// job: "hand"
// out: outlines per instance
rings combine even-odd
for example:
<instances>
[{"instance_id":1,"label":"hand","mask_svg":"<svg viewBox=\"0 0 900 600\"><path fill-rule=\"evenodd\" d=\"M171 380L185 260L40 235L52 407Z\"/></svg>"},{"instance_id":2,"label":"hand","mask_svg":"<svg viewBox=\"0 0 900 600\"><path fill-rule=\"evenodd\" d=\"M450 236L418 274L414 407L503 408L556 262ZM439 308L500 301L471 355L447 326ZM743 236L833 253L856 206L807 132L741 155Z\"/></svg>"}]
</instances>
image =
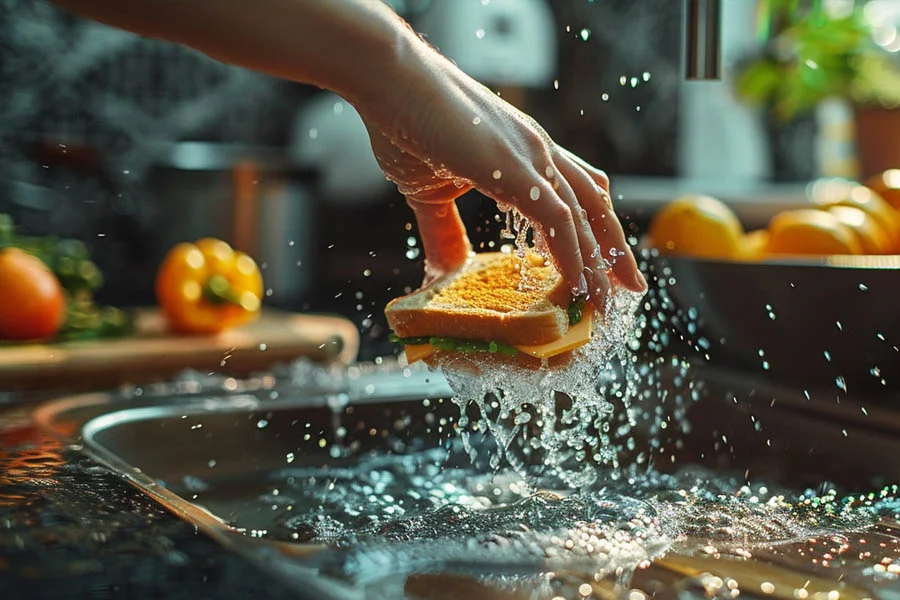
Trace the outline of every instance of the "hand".
<instances>
[{"instance_id":1,"label":"hand","mask_svg":"<svg viewBox=\"0 0 900 600\"><path fill-rule=\"evenodd\" d=\"M431 271L448 271L462 264L470 248L454 200L473 188L495 200L502 207L514 208L529 219L544 240L561 273L577 295L588 296L601 307L610 287L609 273L629 290L643 291L647 288L612 206L607 175L556 144L535 121L480 85L430 48L415 56L413 73L397 83L397 93L372 103L360 103L358 108L369 130L375 155L387 177L396 183L414 209Z\"/></svg>"},{"instance_id":2,"label":"hand","mask_svg":"<svg viewBox=\"0 0 900 600\"><path fill-rule=\"evenodd\" d=\"M388 177L394 180L415 210L430 267L436 270L452 268L464 261L469 245L453 201L472 187L506 207L514 208L530 220L547 245L563 276L577 294L590 295L599 306L610 288L609 273L630 290L643 291L646 287L611 205L606 176L553 142L538 124L469 77L428 45L382 0L268 0L265 10L242 0L218 0L214 2L122 2L118 0L54 0L58 4L100 21L148 36L171 40L193 47L221 61L333 90L354 105L368 126L375 154Z\"/></svg>"}]
</instances>

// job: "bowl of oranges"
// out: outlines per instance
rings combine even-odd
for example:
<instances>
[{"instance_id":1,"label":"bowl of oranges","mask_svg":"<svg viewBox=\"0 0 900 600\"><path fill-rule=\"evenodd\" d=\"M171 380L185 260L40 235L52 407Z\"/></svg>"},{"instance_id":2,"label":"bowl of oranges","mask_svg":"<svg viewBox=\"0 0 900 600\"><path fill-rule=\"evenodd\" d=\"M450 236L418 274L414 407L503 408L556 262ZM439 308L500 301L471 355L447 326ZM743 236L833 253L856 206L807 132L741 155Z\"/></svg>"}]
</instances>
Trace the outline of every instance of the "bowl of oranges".
<instances>
[{"instance_id":1,"label":"bowl of oranges","mask_svg":"<svg viewBox=\"0 0 900 600\"><path fill-rule=\"evenodd\" d=\"M731 206L705 195L685 195L672 200L654 215L642 245L657 292L667 297L659 304L677 314L669 322L708 362L782 380L809 389L837 389L838 393L886 391L900 386L900 174L896 172L896 186L892 187L884 174L865 183L833 178L814 181L807 188L808 205L776 212L764 228L746 230Z\"/></svg>"}]
</instances>

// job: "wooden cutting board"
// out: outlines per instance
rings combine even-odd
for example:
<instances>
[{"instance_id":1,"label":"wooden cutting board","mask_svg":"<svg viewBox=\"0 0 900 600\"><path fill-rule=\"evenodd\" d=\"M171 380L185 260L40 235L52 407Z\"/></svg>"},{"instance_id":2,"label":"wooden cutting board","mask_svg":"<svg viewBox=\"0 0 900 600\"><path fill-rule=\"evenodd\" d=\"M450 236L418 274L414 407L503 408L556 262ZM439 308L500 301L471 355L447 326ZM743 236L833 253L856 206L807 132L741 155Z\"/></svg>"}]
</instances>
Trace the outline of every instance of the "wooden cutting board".
<instances>
[{"instance_id":1,"label":"wooden cutting board","mask_svg":"<svg viewBox=\"0 0 900 600\"><path fill-rule=\"evenodd\" d=\"M0 345L0 391L103 389L125 384L142 384L168 379L186 369L238 376L270 369L273 365L303 358L322 363L349 363L355 360L359 349L359 334L355 325L345 318L265 310L257 321L241 328L215 335L186 336L167 333L164 317L155 309L141 309L136 312L136 335L122 338L46 344Z\"/></svg>"}]
</instances>

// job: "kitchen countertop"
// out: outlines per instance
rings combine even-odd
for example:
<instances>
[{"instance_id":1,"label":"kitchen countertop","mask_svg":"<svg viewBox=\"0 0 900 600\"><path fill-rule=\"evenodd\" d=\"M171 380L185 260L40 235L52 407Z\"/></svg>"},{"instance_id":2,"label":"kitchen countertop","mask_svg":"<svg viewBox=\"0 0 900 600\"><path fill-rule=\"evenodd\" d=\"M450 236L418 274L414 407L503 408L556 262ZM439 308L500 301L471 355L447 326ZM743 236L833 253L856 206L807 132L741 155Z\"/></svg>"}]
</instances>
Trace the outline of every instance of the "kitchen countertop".
<instances>
[{"instance_id":1,"label":"kitchen countertop","mask_svg":"<svg viewBox=\"0 0 900 600\"><path fill-rule=\"evenodd\" d=\"M203 535L104 468L99 467L74 447L69 447L29 427L28 413L23 409L0 412L0 599L143 599L148 598L187 599L289 598L293 597L281 584Z\"/></svg>"}]
</instances>

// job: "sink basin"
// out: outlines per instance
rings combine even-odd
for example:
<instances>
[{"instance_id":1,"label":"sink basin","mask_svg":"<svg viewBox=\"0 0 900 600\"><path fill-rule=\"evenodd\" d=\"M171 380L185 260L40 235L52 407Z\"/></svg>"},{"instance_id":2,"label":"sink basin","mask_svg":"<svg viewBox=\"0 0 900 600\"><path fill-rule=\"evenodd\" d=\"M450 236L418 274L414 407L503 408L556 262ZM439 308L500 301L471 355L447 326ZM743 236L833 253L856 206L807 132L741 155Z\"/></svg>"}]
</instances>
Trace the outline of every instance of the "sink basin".
<instances>
[{"instance_id":1,"label":"sink basin","mask_svg":"<svg viewBox=\"0 0 900 600\"><path fill-rule=\"evenodd\" d=\"M900 590L900 528L893 514L845 522L843 531L822 529L820 537L770 528L771 539L738 539L715 528L708 515L698 515L673 539L615 538L639 554L625 575L591 576L591 562L549 563L544 555L517 553L507 538L469 547L472 552L446 552L427 559L442 531L413 543L407 530L383 518L375 528L366 526L366 507L356 518L348 508L335 520L320 511L315 520L297 515L315 507L311 500L333 507L326 491L350 484L350 472L370 483L382 471L399 480L403 472L382 461L386 457L411 457L422 489L444 490L448 498L466 484L506 495L518 485L507 474L473 473L452 425L460 413L441 374L397 365L357 365L337 378L306 378L304 385L280 386L275 378L251 383L229 380L215 393L193 387L145 392L126 401L103 394L66 398L42 407L36 418L46 429L69 430L78 422L86 452L151 497L233 551L246 556L295 589L299 598L550 598L567 583L595 598L633 592L665 598L705 597L716 583L727 593L729 581L740 582L742 595L793 598L854 598L896 597ZM856 399L810 398L791 388L764 387L741 374L695 367L693 376L705 390L687 409L692 432L668 438L641 422L636 437L642 466L627 475L640 481L649 464L681 485L711 473L736 475L735 482L756 481L773 489L867 491L900 480L900 415ZM666 510L680 507L675 488L622 494L632 479L611 476L602 506L625 517L632 534L649 506L656 510L654 526L665 526ZM569 497L556 489L512 503L523 520L536 506L546 514ZM838 543L840 569L796 556L816 556ZM388 492L375 490L361 503L382 503ZM370 535L357 543L345 534L357 526ZM745 527L754 535L761 535L733 515L727 529ZM466 507L479 495L455 495ZM672 368L670 389L682 372ZM457 527L452 516L438 527ZM457 468L466 477L453 479Z\"/></svg>"}]
</instances>

